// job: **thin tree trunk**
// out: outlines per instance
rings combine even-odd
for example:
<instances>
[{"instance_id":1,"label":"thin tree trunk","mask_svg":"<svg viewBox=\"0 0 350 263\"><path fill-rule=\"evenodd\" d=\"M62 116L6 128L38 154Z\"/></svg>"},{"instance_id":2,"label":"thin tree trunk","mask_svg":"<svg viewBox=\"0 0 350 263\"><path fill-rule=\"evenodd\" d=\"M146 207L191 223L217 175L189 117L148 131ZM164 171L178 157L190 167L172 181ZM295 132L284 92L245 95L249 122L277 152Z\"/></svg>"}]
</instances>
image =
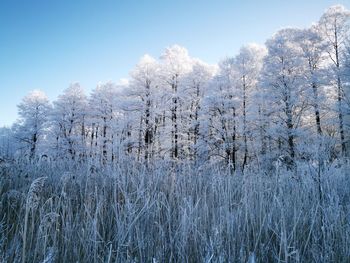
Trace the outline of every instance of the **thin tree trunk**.
<instances>
[{"instance_id":1,"label":"thin tree trunk","mask_svg":"<svg viewBox=\"0 0 350 263\"><path fill-rule=\"evenodd\" d=\"M173 104L172 111L172 126L173 124L172 131L172 153L172 157L175 159L179 158L178 157L178 132L177 113L178 107L177 88L177 80L175 76L172 80L176 82L172 84L173 97L172 100Z\"/></svg>"},{"instance_id":2,"label":"thin tree trunk","mask_svg":"<svg viewBox=\"0 0 350 263\"><path fill-rule=\"evenodd\" d=\"M317 130L317 132L320 136L322 133L321 125L320 114L318 102L318 91L316 83L313 83L312 85L314 97L314 104L315 118Z\"/></svg>"},{"instance_id":3,"label":"thin tree trunk","mask_svg":"<svg viewBox=\"0 0 350 263\"><path fill-rule=\"evenodd\" d=\"M236 119L235 121L236 115L235 108L233 108L233 127L232 144L232 154L231 158L233 167L233 171L236 171Z\"/></svg>"},{"instance_id":4,"label":"thin tree trunk","mask_svg":"<svg viewBox=\"0 0 350 263\"><path fill-rule=\"evenodd\" d=\"M339 129L340 137L342 153L344 155L346 155L346 146L344 132L343 118L342 107L342 88L339 70L340 70L339 50L338 41L338 33L337 24L335 24L334 31L334 44L335 58L335 62L337 70L337 91L338 109Z\"/></svg>"},{"instance_id":5,"label":"thin tree trunk","mask_svg":"<svg viewBox=\"0 0 350 263\"><path fill-rule=\"evenodd\" d=\"M103 133L103 144L102 149L103 147L102 154L102 159L103 157L102 162L104 164L106 164L107 160L107 154L108 156L107 147L107 130L106 117L104 117L103 120L104 120Z\"/></svg>"},{"instance_id":6,"label":"thin tree trunk","mask_svg":"<svg viewBox=\"0 0 350 263\"><path fill-rule=\"evenodd\" d=\"M36 152L37 138L38 140L37 135L37 133L34 133L32 138L32 142L30 152L30 159L31 161L34 160L34 159Z\"/></svg>"},{"instance_id":7,"label":"thin tree trunk","mask_svg":"<svg viewBox=\"0 0 350 263\"><path fill-rule=\"evenodd\" d=\"M244 171L244 169L247 163L248 155L247 136L247 129L246 110L246 102L247 98L246 91L247 88L246 83L245 76L243 76L243 128L244 146L244 155L242 167L242 171Z\"/></svg>"}]
</instances>

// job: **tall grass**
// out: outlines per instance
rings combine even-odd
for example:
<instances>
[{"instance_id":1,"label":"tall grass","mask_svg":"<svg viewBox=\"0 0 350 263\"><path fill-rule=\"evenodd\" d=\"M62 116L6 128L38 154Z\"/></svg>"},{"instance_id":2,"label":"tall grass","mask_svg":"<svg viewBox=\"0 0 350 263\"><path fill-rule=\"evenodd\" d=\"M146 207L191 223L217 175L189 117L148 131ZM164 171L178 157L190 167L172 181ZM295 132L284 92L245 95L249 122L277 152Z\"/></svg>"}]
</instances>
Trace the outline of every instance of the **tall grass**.
<instances>
[{"instance_id":1,"label":"tall grass","mask_svg":"<svg viewBox=\"0 0 350 263\"><path fill-rule=\"evenodd\" d=\"M1 167L0 188L0 262L210 262L350 262L350 178L346 173L350 168L348 164L331 165L321 174L320 181L316 170L305 164L299 166L298 179L282 168L270 173L249 169L243 174L233 174L229 171L214 165L194 169L188 165L170 166L162 163L152 168L125 161L112 168L92 168L88 165L52 164L16 164ZM320 199L320 183L322 191Z\"/></svg>"}]
</instances>

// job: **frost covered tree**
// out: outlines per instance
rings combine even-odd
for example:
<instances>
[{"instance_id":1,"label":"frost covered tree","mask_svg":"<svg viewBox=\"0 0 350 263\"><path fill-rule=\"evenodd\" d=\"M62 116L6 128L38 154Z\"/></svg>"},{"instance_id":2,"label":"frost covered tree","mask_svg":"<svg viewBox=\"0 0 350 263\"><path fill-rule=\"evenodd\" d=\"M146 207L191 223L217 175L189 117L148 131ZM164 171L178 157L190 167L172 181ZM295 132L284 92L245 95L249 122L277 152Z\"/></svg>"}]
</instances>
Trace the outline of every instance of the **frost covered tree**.
<instances>
[{"instance_id":1,"label":"frost covered tree","mask_svg":"<svg viewBox=\"0 0 350 263\"><path fill-rule=\"evenodd\" d=\"M185 75L184 79L184 83L185 87L182 94L183 99L183 103L182 118L185 124L183 128L187 134L184 139L186 143L185 146L186 156L192 160L196 160L198 156L199 152L199 142L201 134L200 125L202 118L201 114L203 105L203 100L205 96L209 81L211 80L214 74L215 67L209 65L197 59L193 59L193 65L192 70Z\"/></svg>"},{"instance_id":2,"label":"frost covered tree","mask_svg":"<svg viewBox=\"0 0 350 263\"><path fill-rule=\"evenodd\" d=\"M183 99L180 95L183 91L184 88L183 79L187 73L191 71L192 66L192 62L187 50L183 47L175 45L165 49L164 53L161 56L161 79L163 91L163 97L170 106L170 109L165 109L167 116L165 117L170 117L171 121L171 139L170 156L174 159L178 159L180 152L182 149L181 145L183 137L181 133L180 125L181 125L180 113Z\"/></svg>"},{"instance_id":3,"label":"frost covered tree","mask_svg":"<svg viewBox=\"0 0 350 263\"><path fill-rule=\"evenodd\" d=\"M44 93L38 90L35 90L28 94L22 101L18 106L18 112L19 118L17 122L14 126L15 136L24 147L25 153L29 155L29 159L32 160L37 156L38 146L40 141L44 139L47 126L48 117L51 107L51 106L47 97Z\"/></svg>"},{"instance_id":4,"label":"frost covered tree","mask_svg":"<svg viewBox=\"0 0 350 263\"><path fill-rule=\"evenodd\" d=\"M345 108L344 125L345 131L345 138L347 153L346 151L348 158L350 155L350 37L347 41L347 43L346 50L344 58L344 66L342 71L343 79L344 77L343 88L344 92Z\"/></svg>"},{"instance_id":5,"label":"frost covered tree","mask_svg":"<svg viewBox=\"0 0 350 263\"><path fill-rule=\"evenodd\" d=\"M320 19L318 25L320 31L327 47L328 56L331 64L332 76L332 85L336 86L337 94L337 100L338 108L337 108L340 142L343 155L346 153L346 149L344 125L344 98L343 81L341 72L343 67L342 63L346 51L345 46L346 41L349 35L350 17L350 11L343 6L339 5L335 5L327 9Z\"/></svg>"},{"instance_id":6,"label":"frost covered tree","mask_svg":"<svg viewBox=\"0 0 350 263\"><path fill-rule=\"evenodd\" d=\"M281 157L292 167L301 159L311 157L307 145L317 140L319 146L326 141L331 142L332 160L338 156L338 144L343 154L348 153L349 129L349 60L349 26L350 12L342 6L333 6L326 11L317 24L305 29L282 29L266 42L266 48L251 44L242 47L237 55L223 60L216 66L211 66L198 59L190 57L186 48L176 45L166 48L158 60L145 54L130 74L128 85L119 86L111 82L100 83L88 98L78 83L73 83L53 104L53 110L44 117L50 116L49 121L45 121L47 135L45 139L54 151L50 153L60 160L67 157L71 160L92 160L105 165L115 163L118 156L125 156L147 163L160 159L184 161L200 164L207 160L220 161L224 160L235 170L239 167L242 172L255 161L259 164ZM23 124L28 115L16 126L17 136L31 126ZM30 144L34 153L38 149L34 138ZM340 144L334 139L339 134Z\"/></svg>"},{"instance_id":7,"label":"frost covered tree","mask_svg":"<svg viewBox=\"0 0 350 263\"><path fill-rule=\"evenodd\" d=\"M211 83L208 89L206 103L209 110L209 126L211 140L210 144L223 147L222 155L226 161L232 164L234 171L238 165L243 169L247 165L249 153L248 146L248 140L252 140L253 130L256 128L251 125L253 120L257 116L255 92L256 93L259 76L262 66L262 62L266 52L265 48L252 44L241 48L240 53L235 57L226 59L220 62L218 72Z\"/></svg>"},{"instance_id":8,"label":"frost covered tree","mask_svg":"<svg viewBox=\"0 0 350 263\"><path fill-rule=\"evenodd\" d=\"M218 74L211 80L205 102L206 111L205 113L208 117L207 124L203 127L207 127L207 145L209 148L209 154L212 158L221 157L235 170L237 167L237 152L238 148L237 139L237 125L238 121L237 110L239 106L238 91L234 84L234 60L231 58L227 58L220 62Z\"/></svg>"},{"instance_id":9,"label":"frost covered tree","mask_svg":"<svg viewBox=\"0 0 350 263\"><path fill-rule=\"evenodd\" d=\"M115 144L117 125L117 120L120 113L118 106L118 89L116 85L110 81L106 83L99 83L96 88L93 90L89 100L89 119L90 127L89 131L90 137L90 156L99 156L99 160L104 164L108 162L113 162L115 159Z\"/></svg>"},{"instance_id":10,"label":"frost covered tree","mask_svg":"<svg viewBox=\"0 0 350 263\"><path fill-rule=\"evenodd\" d=\"M81 159L86 157L86 126L87 104L87 98L79 83L72 83L58 98L53 104L53 110L51 118L53 128L52 126L53 145L59 158L63 158L68 155L70 159L75 160L77 157Z\"/></svg>"},{"instance_id":11,"label":"frost covered tree","mask_svg":"<svg viewBox=\"0 0 350 263\"><path fill-rule=\"evenodd\" d=\"M136 100L136 108L139 113L139 119L140 127L139 131L141 139L138 144L139 146L139 150L144 149L143 154L146 161L152 158L154 154L154 145L159 124L161 118L159 117L160 113L158 108L160 103L159 98L159 64L155 59L148 55L144 55L131 73L131 81L128 93L128 95Z\"/></svg>"},{"instance_id":12,"label":"frost covered tree","mask_svg":"<svg viewBox=\"0 0 350 263\"><path fill-rule=\"evenodd\" d=\"M264 94L264 98L268 106L267 113L270 124L270 138L277 143L279 155L286 155L285 159L289 167L293 167L295 163L296 151L296 142L297 132L303 112L307 104L304 85L302 75L305 69L305 63L300 54L300 48L294 43L293 38L297 31L294 29L284 29L279 31L270 39L266 43L268 54L265 58L261 78L261 84L265 90Z\"/></svg>"},{"instance_id":13,"label":"frost covered tree","mask_svg":"<svg viewBox=\"0 0 350 263\"><path fill-rule=\"evenodd\" d=\"M294 39L295 43L301 48L301 52L300 56L306 60L307 66L304 73L306 85L309 86L311 100L309 104L313 107L314 113L315 126L318 134L322 135L321 109L324 105L325 98L323 88L325 81L323 75L325 75L325 68L324 66L326 57L326 44L322 41L322 37L317 26L313 26L310 28L301 30L297 30Z\"/></svg>"},{"instance_id":14,"label":"frost covered tree","mask_svg":"<svg viewBox=\"0 0 350 263\"><path fill-rule=\"evenodd\" d=\"M243 139L243 152L242 171L247 164L249 155L248 150L248 140L252 133L253 127L249 127L251 122L250 120L257 114L254 103L255 101L254 94L256 91L259 75L262 67L262 62L266 52L265 48L255 44L251 44L241 48L239 54L233 59L233 72L234 84L237 90L237 98L240 102L239 109L239 113L241 116L241 132Z\"/></svg>"}]
</instances>

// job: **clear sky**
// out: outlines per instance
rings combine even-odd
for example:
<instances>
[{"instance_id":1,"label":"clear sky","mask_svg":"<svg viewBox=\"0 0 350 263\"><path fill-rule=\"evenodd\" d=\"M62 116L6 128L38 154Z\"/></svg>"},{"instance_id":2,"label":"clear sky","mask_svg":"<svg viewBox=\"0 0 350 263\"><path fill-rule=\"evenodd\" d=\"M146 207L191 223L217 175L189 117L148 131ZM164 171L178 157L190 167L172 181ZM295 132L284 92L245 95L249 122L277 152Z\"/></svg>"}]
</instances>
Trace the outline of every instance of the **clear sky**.
<instances>
[{"instance_id":1,"label":"clear sky","mask_svg":"<svg viewBox=\"0 0 350 263\"><path fill-rule=\"evenodd\" d=\"M28 92L34 89L42 89L52 100L74 81L79 81L88 93L100 81L118 81L122 78L127 78L128 74L143 54L147 53L158 58L165 47L175 44L184 45L189 51L191 56L197 57L209 63L215 63L223 57L236 54L242 45L253 42L262 44L278 29L288 26L305 27L318 19L326 8L337 3L350 7L350 0L254 0L201 0L117 0L113 1L63 0L0 0L0 125L10 125L17 119L17 105Z\"/></svg>"}]
</instances>

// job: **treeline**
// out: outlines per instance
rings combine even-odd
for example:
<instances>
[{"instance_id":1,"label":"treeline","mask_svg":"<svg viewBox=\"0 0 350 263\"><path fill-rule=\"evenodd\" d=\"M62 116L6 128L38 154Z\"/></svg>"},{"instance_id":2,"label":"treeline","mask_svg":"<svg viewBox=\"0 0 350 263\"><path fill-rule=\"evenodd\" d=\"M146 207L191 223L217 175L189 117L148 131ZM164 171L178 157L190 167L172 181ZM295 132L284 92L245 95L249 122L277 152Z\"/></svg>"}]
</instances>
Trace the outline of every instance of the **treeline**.
<instances>
[{"instance_id":1,"label":"treeline","mask_svg":"<svg viewBox=\"0 0 350 263\"><path fill-rule=\"evenodd\" d=\"M52 104L43 92L35 91L26 96L18 106L19 119L11 129L1 129L0 153L3 158L24 158L31 161L47 158L54 161L69 160L107 165L115 163L121 158L128 156L141 162L150 163L163 159L198 163L224 161L235 170L242 170L251 165L265 167L277 160L293 170L298 161L304 160L323 163L350 154L350 113L350 41L349 37L350 11L342 6L331 6L321 17L317 23L306 29L288 28L280 30L267 40L264 47L253 44L242 47L238 55L224 59L214 66L209 65L198 59L190 57L186 49L177 45L167 48L158 60L145 55L131 72L129 82L124 85L117 85L111 82L99 83L88 97L78 83L73 83Z\"/></svg>"}]
</instances>

